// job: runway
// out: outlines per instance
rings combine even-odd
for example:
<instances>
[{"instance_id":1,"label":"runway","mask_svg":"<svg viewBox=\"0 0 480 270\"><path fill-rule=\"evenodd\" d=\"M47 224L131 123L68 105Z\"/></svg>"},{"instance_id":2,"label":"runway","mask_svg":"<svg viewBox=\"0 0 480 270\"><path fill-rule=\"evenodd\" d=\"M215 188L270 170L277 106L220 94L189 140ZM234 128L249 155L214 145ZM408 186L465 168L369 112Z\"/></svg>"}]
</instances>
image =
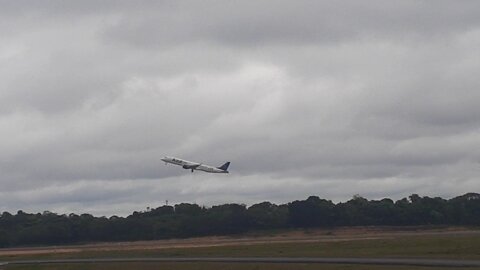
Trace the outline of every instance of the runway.
<instances>
[{"instance_id":1,"label":"runway","mask_svg":"<svg viewBox=\"0 0 480 270\"><path fill-rule=\"evenodd\" d=\"M184 257L151 257L149 258L97 258L42 260L22 260L6 262L0 262L0 265L22 265L55 264L74 264L105 263L148 262L158 262L199 263L261 263L290 264L298 263L305 264L341 264L376 265L392 265L415 266L450 267L480 267L480 260L458 260L436 259L397 258L316 258L274 257Z\"/></svg>"}]
</instances>

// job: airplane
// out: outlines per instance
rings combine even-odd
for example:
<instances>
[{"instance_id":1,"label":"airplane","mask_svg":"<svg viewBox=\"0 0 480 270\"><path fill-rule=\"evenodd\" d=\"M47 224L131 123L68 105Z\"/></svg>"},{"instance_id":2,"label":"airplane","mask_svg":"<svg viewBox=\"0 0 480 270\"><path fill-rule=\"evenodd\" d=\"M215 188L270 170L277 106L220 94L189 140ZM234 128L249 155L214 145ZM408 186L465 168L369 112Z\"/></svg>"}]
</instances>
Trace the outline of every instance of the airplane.
<instances>
[{"instance_id":1,"label":"airplane","mask_svg":"<svg viewBox=\"0 0 480 270\"><path fill-rule=\"evenodd\" d=\"M190 169L193 174L194 170L198 170L210 173L229 173L228 168L231 162L227 162L222 165L218 167L215 167L185 160L177 158L167 156L161 159L161 160L165 162L166 166L169 163L181 166L185 169Z\"/></svg>"}]
</instances>

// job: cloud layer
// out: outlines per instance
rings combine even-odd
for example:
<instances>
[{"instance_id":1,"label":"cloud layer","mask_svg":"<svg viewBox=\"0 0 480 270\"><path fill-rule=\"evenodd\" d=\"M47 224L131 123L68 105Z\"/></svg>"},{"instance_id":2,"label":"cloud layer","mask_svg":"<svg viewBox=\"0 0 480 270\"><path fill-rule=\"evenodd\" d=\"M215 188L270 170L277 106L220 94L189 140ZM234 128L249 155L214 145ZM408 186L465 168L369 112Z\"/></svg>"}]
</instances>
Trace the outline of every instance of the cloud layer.
<instances>
[{"instance_id":1,"label":"cloud layer","mask_svg":"<svg viewBox=\"0 0 480 270\"><path fill-rule=\"evenodd\" d=\"M101 215L124 214L165 203L194 202L207 205L230 202L252 203L268 200L279 203L315 194L333 200L346 200L356 193L371 198L391 197L397 198L414 193L447 197L478 190L480 131L480 82L477 74L480 69L480 5L475 1L458 3L439 1L434 6L422 1L385 2L381 1L356 2L262 1L249 2L227 1L196 2L139 1L86 1L76 2L50 1L39 4L33 1L6 2L0 11L0 80L0 207L2 211L25 211L90 212ZM165 154L215 165L228 160L232 162L231 175L222 176L188 172L172 166L164 166L160 160Z\"/></svg>"}]
</instances>

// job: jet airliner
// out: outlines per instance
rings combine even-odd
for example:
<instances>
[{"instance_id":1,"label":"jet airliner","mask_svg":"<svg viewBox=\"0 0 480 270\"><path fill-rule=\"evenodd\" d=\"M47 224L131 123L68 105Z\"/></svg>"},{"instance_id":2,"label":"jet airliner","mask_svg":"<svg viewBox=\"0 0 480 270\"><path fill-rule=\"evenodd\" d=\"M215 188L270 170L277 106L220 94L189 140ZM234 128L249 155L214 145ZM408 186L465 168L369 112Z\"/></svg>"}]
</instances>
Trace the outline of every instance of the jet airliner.
<instances>
[{"instance_id":1,"label":"jet airliner","mask_svg":"<svg viewBox=\"0 0 480 270\"><path fill-rule=\"evenodd\" d=\"M194 170L198 170L210 173L229 173L228 168L231 162L227 162L222 165L218 167L215 167L195 162L193 162L177 158L171 157L165 157L161 159L161 160L165 162L165 164L171 163L172 164L178 165L185 169L190 169L193 174Z\"/></svg>"}]
</instances>

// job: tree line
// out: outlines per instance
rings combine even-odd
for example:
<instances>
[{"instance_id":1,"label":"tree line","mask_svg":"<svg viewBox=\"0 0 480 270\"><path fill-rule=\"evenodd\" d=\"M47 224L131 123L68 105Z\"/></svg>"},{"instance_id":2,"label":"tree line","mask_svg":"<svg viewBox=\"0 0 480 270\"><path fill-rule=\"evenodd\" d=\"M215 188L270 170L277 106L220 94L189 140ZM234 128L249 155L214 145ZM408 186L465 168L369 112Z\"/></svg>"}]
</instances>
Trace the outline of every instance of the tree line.
<instances>
[{"instance_id":1,"label":"tree line","mask_svg":"<svg viewBox=\"0 0 480 270\"><path fill-rule=\"evenodd\" d=\"M171 206L166 205L145 211L135 212L126 217L95 217L89 214L58 214L46 211L42 213L30 214L19 210L15 215L4 211L0 217L0 247L7 247L33 245L51 245L105 241L127 241L193 237L198 236L239 234L254 230L270 230L277 229L372 225L393 226L432 225L459 225L476 226L480 225L480 193L469 193L449 200L438 197L432 198L415 194L397 201L386 198L381 200L369 200L357 195L347 202L335 203L312 195L305 200L298 200L285 204L278 205L268 202L257 203L249 207L242 204L226 204L209 207L202 207L196 204L182 203Z\"/></svg>"}]
</instances>

